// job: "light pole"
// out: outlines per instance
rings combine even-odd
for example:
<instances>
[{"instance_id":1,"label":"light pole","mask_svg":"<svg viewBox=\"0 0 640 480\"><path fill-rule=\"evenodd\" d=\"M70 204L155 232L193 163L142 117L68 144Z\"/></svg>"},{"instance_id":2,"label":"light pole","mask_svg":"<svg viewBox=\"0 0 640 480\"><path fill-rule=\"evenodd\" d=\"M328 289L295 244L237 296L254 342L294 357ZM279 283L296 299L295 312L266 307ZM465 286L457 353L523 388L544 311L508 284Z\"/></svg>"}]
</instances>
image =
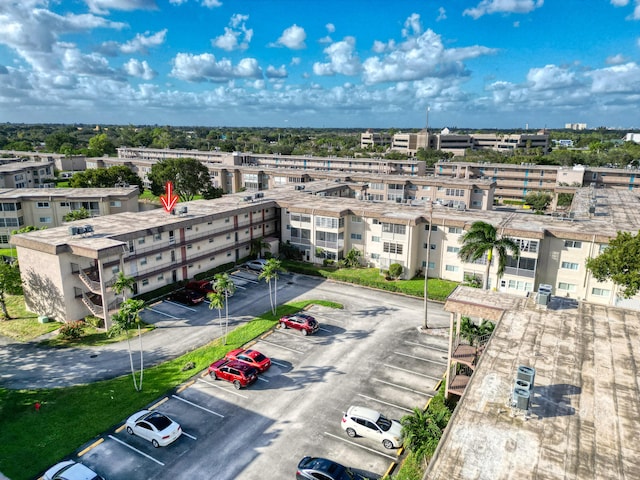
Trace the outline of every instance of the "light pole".
<instances>
[{"instance_id":1,"label":"light pole","mask_svg":"<svg viewBox=\"0 0 640 480\"><path fill-rule=\"evenodd\" d=\"M429 329L428 322L428 275L430 252L430 241L432 229L433 209L433 203L430 207L427 239L427 244L426 261L424 277L424 320L423 329Z\"/></svg>"}]
</instances>

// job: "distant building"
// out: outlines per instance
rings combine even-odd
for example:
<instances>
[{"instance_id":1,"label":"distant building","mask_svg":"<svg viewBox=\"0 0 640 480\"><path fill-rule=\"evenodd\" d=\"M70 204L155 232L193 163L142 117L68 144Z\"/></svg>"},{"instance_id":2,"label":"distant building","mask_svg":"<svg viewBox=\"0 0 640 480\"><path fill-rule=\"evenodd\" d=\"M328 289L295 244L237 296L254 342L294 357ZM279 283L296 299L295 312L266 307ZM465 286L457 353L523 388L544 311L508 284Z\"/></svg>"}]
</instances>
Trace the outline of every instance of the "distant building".
<instances>
[{"instance_id":1,"label":"distant building","mask_svg":"<svg viewBox=\"0 0 640 480\"><path fill-rule=\"evenodd\" d=\"M640 144L640 133L627 133L624 138L624 141L629 141L633 142L638 143Z\"/></svg>"},{"instance_id":2,"label":"distant building","mask_svg":"<svg viewBox=\"0 0 640 480\"><path fill-rule=\"evenodd\" d=\"M566 123L565 125L565 129L576 130L586 130L587 128L587 124L585 123Z\"/></svg>"}]
</instances>

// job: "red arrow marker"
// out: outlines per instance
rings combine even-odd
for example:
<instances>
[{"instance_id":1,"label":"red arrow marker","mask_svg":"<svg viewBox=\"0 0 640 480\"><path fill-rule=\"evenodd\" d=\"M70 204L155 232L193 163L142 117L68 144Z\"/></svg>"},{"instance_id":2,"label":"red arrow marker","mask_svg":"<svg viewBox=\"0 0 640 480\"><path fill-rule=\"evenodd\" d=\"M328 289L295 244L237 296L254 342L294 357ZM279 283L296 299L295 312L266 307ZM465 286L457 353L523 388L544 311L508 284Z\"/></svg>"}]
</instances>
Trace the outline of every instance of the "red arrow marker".
<instances>
[{"instance_id":1,"label":"red arrow marker","mask_svg":"<svg viewBox=\"0 0 640 480\"><path fill-rule=\"evenodd\" d=\"M160 199L166 212L169 213L173 210L179 198L176 194L173 193L173 186L172 182L168 181L165 186L166 190L166 194L160 196Z\"/></svg>"}]
</instances>

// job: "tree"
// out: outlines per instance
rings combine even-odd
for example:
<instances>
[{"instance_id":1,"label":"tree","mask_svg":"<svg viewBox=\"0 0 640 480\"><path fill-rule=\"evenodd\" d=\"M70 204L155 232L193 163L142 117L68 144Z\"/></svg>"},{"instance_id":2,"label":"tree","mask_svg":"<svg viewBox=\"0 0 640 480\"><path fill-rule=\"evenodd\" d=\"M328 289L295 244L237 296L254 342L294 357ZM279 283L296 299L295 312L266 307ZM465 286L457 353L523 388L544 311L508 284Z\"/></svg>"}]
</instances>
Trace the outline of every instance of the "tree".
<instances>
[{"instance_id":1,"label":"tree","mask_svg":"<svg viewBox=\"0 0 640 480\"><path fill-rule=\"evenodd\" d=\"M610 280L615 284L622 288L621 296L625 298L629 298L635 295L640 288L640 232L636 235L626 232L619 231L616 238L612 239L606 249L601 254L594 258L591 257L587 258L586 267L599 282Z\"/></svg>"},{"instance_id":2,"label":"tree","mask_svg":"<svg viewBox=\"0 0 640 480\"><path fill-rule=\"evenodd\" d=\"M113 332L125 332L127 338L130 362L134 386L137 391L142 390L143 370L143 354L141 330L141 320L139 316L139 312L144 306L144 302L140 300L127 300L126 296L127 291L132 292L135 284L135 279L132 277L126 277L122 271L120 271L112 287L114 293L118 295L122 294L123 303L121 304L120 309L113 317L114 325L109 333L113 336ZM138 330L140 357L140 368L139 389L136 384L136 380L129 336L129 330L133 325L137 325Z\"/></svg>"},{"instance_id":3,"label":"tree","mask_svg":"<svg viewBox=\"0 0 640 480\"><path fill-rule=\"evenodd\" d=\"M125 166L115 166L104 169L89 169L82 172L75 173L69 182L70 187L75 188L113 188L118 184L137 185L140 193L142 193L144 186L142 179L134 172Z\"/></svg>"},{"instance_id":4,"label":"tree","mask_svg":"<svg viewBox=\"0 0 640 480\"><path fill-rule=\"evenodd\" d=\"M501 278L504 274L508 253L511 253L514 258L519 258L520 254L520 249L518 244L512 239L508 237L499 237L496 229L493 225L481 221L477 221L472 224L469 230L462 235L460 240L463 245L458 253L459 258L464 262L475 262L487 254L485 277L484 275L484 289L489 289L489 274L492 263L494 251L496 251L498 256L498 264L497 279Z\"/></svg>"},{"instance_id":5,"label":"tree","mask_svg":"<svg viewBox=\"0 0 640 480\"><path fill-rule=\"evenodd\" d=\"M403 270L403 266L398 263L394 263L389 266L389 276L394 279L398 279L402 274Z\"/></svg>"},{"instance_id":6,"label":"tree","mask_svg":"<svg viewBox=\"0 0 640 480\"><path fill-rule=\"evenodd\" d=\"M161 161L153 165L148 177L151 182L151 189L152 193L159 196L165 193L165 187L167 182L172 182L175 193L179 196L181 201L188 201L193 200L194 196L198 194L203 194L210 191L212 185L207 167L198 161L192 158L169 158Z\"/></svg>"},{"instance_id":7,"label":"tree","mask_svg":"<svg viewBox=\"0 0 640 480\"><path fill-rule=\"evenodd\" d=\"M116 149L112 141L108 138L106 133L96 135L89 140L89 152L94 156L102 156L106 154L110 155L116 153Z\"/></svg>"},{"instance_id":8,"label":"tree","mask_svg":"<svg viewBox=\"0 0 640 480\"><path fill-rule=\"evenodd\" d=\"M223 339L223 344L226 344L228 329L229 318L228 313L228 297L235 292L235 285L227 273L217 273L214 278L213 287L216 292L219 292L224 295L225 313L225 331Z\"/></svg>"},{"instance_id":9,"label":"tree","mask_svg":"<svg viewBox=\"0 0 640 480\"><path fill-rule=\"evenodd\" d=\"M63 216L63 221L67 222L72 221L85 219L91 217L91 212L83 207L79 210L71 211Z\"/></svg>"},{"instance_id":10,"label":"tree","mask_svg":"<svg viewBox=\"0 0 640 480\"><path fill-rule=\"evenodd\" d=\"M207 298L209 301L209 308L212 309L216 308L218 310L219 322L220 327L222 330L222 324L221 311L225 304L225 297L223 293L216 291L207 293Z\"/></svg>"},{"instance_id":11,"label":"tree","mask_svg":"<svg viewBox=\"0 0 640 480\"><path fill-rule=\"evenodd\" d=\"M251 240L250 245L250 256L260 258L262 254L263 250L270 250L271 246L263 237L259 237Z\"/></svg>"},{"instance_id":12,"label":"tree","mask_svg":"<svg viewBox=\"0 0 640 480\"><path fill-rule=\"evenodd\" d=\"M279 275L283 270L280 260L273 258L269 258L258 277L258 279L264 279L267 283L269 287L269 293L271 305L271 310L274 315L276 314L277 304L277 282ZM271 280L274 280L274 284L273 295L272 293Z\"/></svg>"},{"instance_id":13,"label":"tree","mask_svg":"<svg viewBox=\"0 0 640 480\"><path fill-rule=\"evenodd\" d=\"M538 192L532 192L527 194L525 198L525 204L531 206L536 214L543 214L550 203L553 197L548 193Z\"/></svg>"},{"instance_id":14,"label":"tree","mask_svg":"<svg viewBox=\"0 0 640 480\"><path fill-rule=\"evenodd\" d=\"M361 251L355 248L350 249L345 256L345 265L351 268L360 267L360 260L362 255Z\"/></svg>"},{"instance_id":15,"label":"tree","mask_svg":"<svg viewBox=\"0 0 640 480\"><path fill-rule=\"evenodd\" d=\"M445 410L440 410L434 413L428 410L424 411L418 408L414 408L413 414L404 416L401 421L404 440L404 444L419 458L431 458L434 454L443 432L448 422L450 414Z\"/></svg>"},{"instance_id":16,"label":"tree","mask_svg":"<svg viewBox=\"0 0 640 480\"><path fill-rule=\"evenodd\" d=\"M6 300L6 294L18 295L22 294L22 286L19 268L17 262L10 264L0 260L0 308L2 312L2 320L9 320L11 317L7 309Z\"/></svg>"},{"instance_id":17,"label":"tree","mask_svg":"<svg viewBox=\"0 0 640 480\"><path fill-rule=\"evenodd\" d=\"M141 343L141 320L138 313L144 308L144 303L142 300L126 299L120 306L119 311L112 315L113 324L109 332L109 336L125 333L127 341L131 370L135 391L141 391L143 378L142 349L140 346L140 362L141 360L140 371L139 384L137 383L136 374L134 367L131 348L129 330L133 328L137 325L139 338Z\"/></svg>"}]
</instances>

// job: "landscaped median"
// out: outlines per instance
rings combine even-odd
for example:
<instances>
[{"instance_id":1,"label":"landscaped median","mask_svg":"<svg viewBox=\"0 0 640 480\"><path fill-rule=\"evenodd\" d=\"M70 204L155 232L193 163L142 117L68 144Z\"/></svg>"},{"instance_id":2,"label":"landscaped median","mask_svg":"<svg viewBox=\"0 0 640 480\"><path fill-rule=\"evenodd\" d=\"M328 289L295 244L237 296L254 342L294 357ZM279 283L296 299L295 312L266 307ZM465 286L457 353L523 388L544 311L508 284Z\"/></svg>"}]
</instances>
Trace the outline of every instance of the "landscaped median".
<instances>
[{"instance_id":1,"label":"landscaped median","mask_svg":"<svg viewBox=\"0 0 640 480\"><path fill-rule=\"evenodd\" d=\"M275 326L282 315L292 314L312 303L334 308L343 308L340 304L319 300L309 300L280 305L275 315L268 312L229 332L225 346L219 339L175 359L145 370L143 391L137 393L132 386L130 375L85 385L65 388L44 390L14 390L0 389L0 471L15 480L32 478L54 463L76 451L81 446L95 442L97 436L121 423L130 414L142 409L190 379L214 361L222 357L230 350L241 347ZM191 369L183 368L191 363L196 366Z\"/></svg>"}]
</instances>

